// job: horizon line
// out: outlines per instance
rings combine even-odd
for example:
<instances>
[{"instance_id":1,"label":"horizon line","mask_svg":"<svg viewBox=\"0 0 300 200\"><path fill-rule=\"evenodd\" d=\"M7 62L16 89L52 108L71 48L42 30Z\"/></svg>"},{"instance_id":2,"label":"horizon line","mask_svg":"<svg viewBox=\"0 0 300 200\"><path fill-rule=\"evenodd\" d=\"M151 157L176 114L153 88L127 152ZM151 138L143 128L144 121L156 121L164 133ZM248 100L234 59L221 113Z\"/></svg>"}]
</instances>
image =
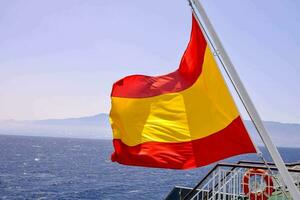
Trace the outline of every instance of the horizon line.
<instances>
[{"instance_id":1,"label":"horizon line","mask_svg":"<svg viewBox=\"0 0 300 200\"><path fill-rule=\"evenodd\" d=\"M87 118L91 117L95 117L99 115L108 115L109 117L109 113L103 112L99 112L101 113L95 114L87 115L75 117L57 118L53 118L35 119L12 119L14 118L8 119L0 119L0 122L10 121L21 122L25 122L40 121L57 120L66 120ZM269 122L285 124L289 124L300 125L300 122L284 122L280 121L268 120L262 119L263 122ZM243 121L251 121L251 119L249 118L243 118L242 116Z\"/></svg>"}]
</instances>

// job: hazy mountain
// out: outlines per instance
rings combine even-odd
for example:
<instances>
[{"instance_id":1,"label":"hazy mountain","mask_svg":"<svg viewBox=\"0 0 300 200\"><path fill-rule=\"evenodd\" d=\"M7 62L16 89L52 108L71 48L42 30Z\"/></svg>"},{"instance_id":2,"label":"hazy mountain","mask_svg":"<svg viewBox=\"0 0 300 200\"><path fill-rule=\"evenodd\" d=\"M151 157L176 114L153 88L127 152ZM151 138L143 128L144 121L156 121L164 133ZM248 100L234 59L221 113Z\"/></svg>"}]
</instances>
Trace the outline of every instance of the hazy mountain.
<instances>
[{"instance_id":1,"label":"hazy mountain","mask_svg":"<svg viewBox=\"0 0 300 200\"><path fill-rule=\"evenodd\" d=\"M0 121L0 134L20 135L41 136L64 137L100 139L110 139L112 134L109 122L108 114L97 114L99 115L78 118L58 119L54 119L31 121L20 121L12 120ZM300 124L296 124L264 121L265 125L271 136L275 144L279 146L294 147L300 147ZM250 121L246 121L246 125L252 136L256 144L263 144Z\"/></svg>"},{"instance_id":2,"label":"hazy mountain","mask_svg":"<svg viewBox=\"0 0 300 200\"><path fill-rule=\"evenodd\" d=\"M111 138L111 132L108 115L106 114L97 114L99 115L78 118L58 119L53 119L30 121L22 121L10 120L0 121L0 134L17 135L43 136L58 137L86 138L109 139Z\"/></svg>"},{"instance_id":3,"label":"hazy mountain","mask_svg":"<svg viewBox=\"0 0 300 200\"><path fill-rule=\"evenodd\" d=\"M286 123L274 122L268 121L264 121L264 124L270 135L272 140L277 146L292 147L300 147L300 124ZM253 125L250 121L246 121L245 123L255 142L259 144L262 144L261 140L255 129Z\"/></svg>"},{"instance_id":4,"label":"hazy mountain","mask_svg":"<svg viewBox=\"0 0 300 200\"><path fill-rule=\"evenodd\" d=\"M40 125L60 125L79 126L85 125L96 126L105 126L109 125L109 119L107 114L103 113L97 115L84 117L78 118L57 119L49 119L45 120L29 121L32 123Z\"/></svg>"}]
</instances>

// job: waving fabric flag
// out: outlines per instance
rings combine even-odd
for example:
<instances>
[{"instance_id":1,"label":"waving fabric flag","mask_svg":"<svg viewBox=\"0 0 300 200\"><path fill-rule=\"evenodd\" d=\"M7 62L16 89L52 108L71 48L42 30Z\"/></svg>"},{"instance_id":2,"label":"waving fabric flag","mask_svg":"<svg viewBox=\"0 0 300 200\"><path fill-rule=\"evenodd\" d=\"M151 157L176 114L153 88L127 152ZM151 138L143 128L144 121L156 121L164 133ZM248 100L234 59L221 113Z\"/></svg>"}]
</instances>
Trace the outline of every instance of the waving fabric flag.
<instances>
[{"instance_id":1,"label":"waving fabric flag","mask_svg":"<svg viewBox=\"0 0 300 200\"><path fill-rule=\"evenodd\" d=\"M161 168L188 169L203 166L231 156L247 153L256 153L255 148L243 124L242 120L233 100L198 24L193 15L190 41L177 70L169 74L155 77L140 75L134 75L123 78L114 84L111 95L111 106L110 119L113 132L113 140L114 150L111 159L121 164Z\"/></svg>"}]
</instances>

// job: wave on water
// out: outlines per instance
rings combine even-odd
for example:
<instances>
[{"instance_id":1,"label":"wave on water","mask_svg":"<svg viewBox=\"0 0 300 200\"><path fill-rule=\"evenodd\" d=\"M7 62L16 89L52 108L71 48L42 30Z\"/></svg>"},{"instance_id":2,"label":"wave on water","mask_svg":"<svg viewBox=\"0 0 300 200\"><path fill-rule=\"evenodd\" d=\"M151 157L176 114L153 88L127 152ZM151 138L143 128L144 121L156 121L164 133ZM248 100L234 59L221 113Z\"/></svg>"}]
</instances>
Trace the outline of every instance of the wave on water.
<instances>
[{"instance_id":1,"label":"wave on water","mask_svg":"<svg viewBox=\"0 0 300 200\"><path fill-rule=\"evenodd\" d=\"M194 186L205 174L213 165L197 169L180 171L181 170L154 169L139 167L124 166L110 161L110 155L112 151L112 142L108 140L75 139L57 138L35 137L12 136L0 136L0 196L4 199L114 199L163 199L175 185L186 186ZM292 148L279 148L280 151L286 162L300 161L300 149ZM243 159L257 160L255 155L236 156L228 161L234 162Z\"/></svg>"}]
</instances>

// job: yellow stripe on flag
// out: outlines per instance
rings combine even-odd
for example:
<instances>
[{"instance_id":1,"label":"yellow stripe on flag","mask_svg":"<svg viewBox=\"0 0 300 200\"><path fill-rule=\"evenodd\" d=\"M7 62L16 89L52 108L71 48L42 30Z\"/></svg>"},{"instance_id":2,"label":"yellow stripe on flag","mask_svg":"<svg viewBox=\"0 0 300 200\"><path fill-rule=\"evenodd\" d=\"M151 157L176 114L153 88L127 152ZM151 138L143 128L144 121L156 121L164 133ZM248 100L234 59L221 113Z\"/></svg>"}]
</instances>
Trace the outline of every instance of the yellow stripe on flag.
<instances>
[{"instance_id":1,"label":"yellow stripe on flag","mask_svg":"<svg viewBox=\"0 0 300 200\"><path fill-rule=\"evenodd\" d=\"M205 56L203 66L203 70L199 78L191 87L180 92L164 94L157 96L145 98L132 98L112 97L112 109L110 115L111 122L113 131L114 139L121 139L123 143L129 146L134 146L146 142L184 142L202 138L213 134L225 128L235 119L240 116L217 66L210 49L206 46Z\"/></svg>"}]
</instances>

